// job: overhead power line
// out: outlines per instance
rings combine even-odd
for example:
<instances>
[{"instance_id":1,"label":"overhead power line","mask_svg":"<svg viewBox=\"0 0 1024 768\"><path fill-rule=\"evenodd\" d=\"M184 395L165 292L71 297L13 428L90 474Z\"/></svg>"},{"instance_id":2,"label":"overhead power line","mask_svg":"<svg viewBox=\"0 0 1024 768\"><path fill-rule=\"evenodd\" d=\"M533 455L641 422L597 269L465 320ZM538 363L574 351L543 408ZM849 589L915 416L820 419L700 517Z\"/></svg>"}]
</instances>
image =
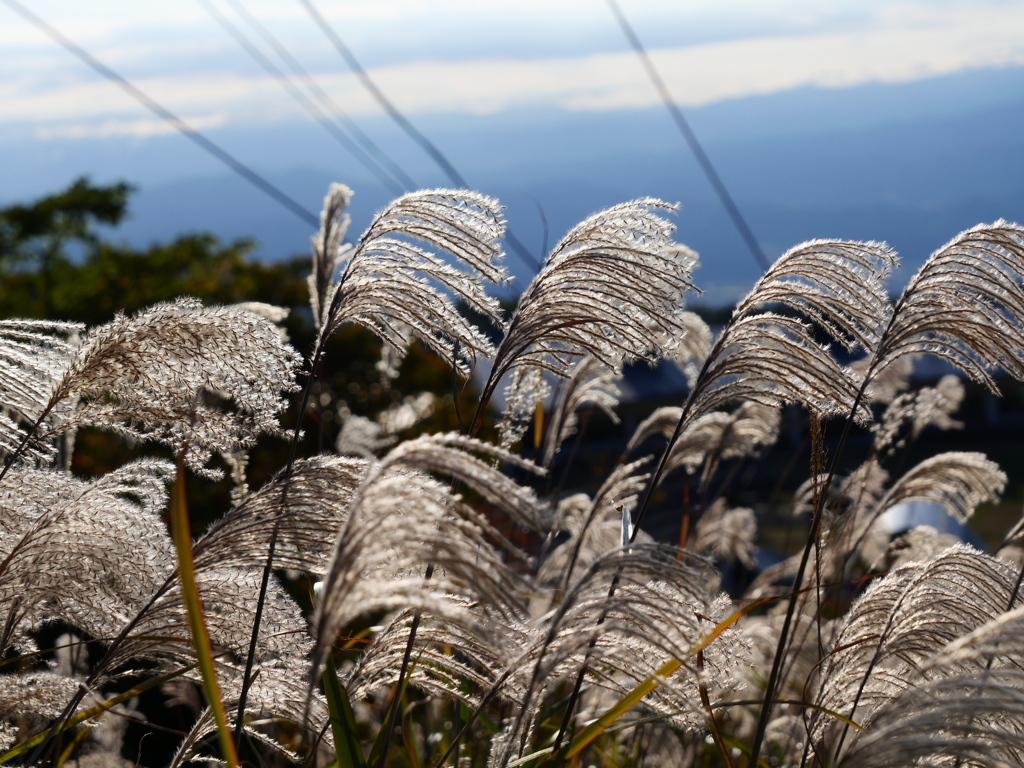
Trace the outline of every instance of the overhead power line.
<instances>
[{"instance_id":1,"label":"overhead power line","mask_svg":"<svg viewBox=\"0 0 1024 768\"><path fill-rule=\"evenodd\" d=\"M93 56L25 7L16 0L0 0L9 7L37 27L99 74L116 84L156 115L167 122L196 144L312 227L320 227L319 217L305 208L284 192L158 103L122 76Z\"/></svg>"},{"instance_id":2,"label":"overhead power line","mask_svg":"<svg viewBox=\"0 0 1024 768\"><path fill-rule=\"evenodd\" d=\"M685 118L681 110L672 97L649 57L644 47L615 0L607 1L623 32L641 61L650 79L657 90L670 114L746 244L755 260L763 271L769 270L769 262L753 233Z\"/></svg>"},{"instance_id":3,"label":"overhead power line","mask_svg":"<svg viewBox=\"0 0 1024 768\"><path fill-rule=\"evenodd\" d=\"M340 144L381 181L394 194L400 194L406 190L401 181L397 181L345 133L301 88L257 47L236 24L229 19L209 0L197 0L209 14L242 48L254 61L280 84L302 107L315 120L323 127L334 140Z\"/></svg>"},{"instance_id":4,"label":"overhead power line","mask_svg":"<svg viewBox=\"0 0 1024 768\"><path fill-rule=\"evenodd\" d=\"M416 182L369 137L337 104L320 86L313 77L272 33L250 13L241 0L226 0L259 36L270 46L297 78L301 79L311 93L318 99L325 109L345 124L351 134L364 150L390 171L394 176L408 191L418 189Z\"/></svg>"},{"instance_id":5,"label":"overhead power line","mask_svg":"<svg viewBox=\"0 0 1024 768\"><path fill-rule=\"evenodd\" d=\"M348 47L344 43L333 28L320 13L310 0L299 0L313 19L372 96L405 133L417 143L438 165L456 186L464 188L471 187L437 146L418 130L379 89ZM536 272L540 270L541 264L510 230L506 230L506 240L513 249Z\"/></svg>"}]
</instances>

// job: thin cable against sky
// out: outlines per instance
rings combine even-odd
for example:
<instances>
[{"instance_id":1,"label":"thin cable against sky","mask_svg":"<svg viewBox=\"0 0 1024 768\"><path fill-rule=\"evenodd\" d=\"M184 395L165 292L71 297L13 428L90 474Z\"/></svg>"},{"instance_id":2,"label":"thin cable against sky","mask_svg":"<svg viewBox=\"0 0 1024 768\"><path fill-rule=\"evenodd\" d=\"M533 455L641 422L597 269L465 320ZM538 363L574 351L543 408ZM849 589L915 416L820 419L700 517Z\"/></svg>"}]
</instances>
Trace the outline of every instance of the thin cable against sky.
<instances>
[{"instance_id":1,"label":"thin cable against sky","mask_svg":"<svg viewBox=\"0 0 1024 768\"><path fill-rule=\"evenodd\" d=\"M760 245L714 167L654 66L641 42L615 0L607 1L623 32L640 59L647 73L676 124L722 203L758 265L764 271L769 270L769 262Z\"/></svg>"},{"instance_id":2,"label":"thin cable against sky","mask_svg":"<svg viewBox=\"0 0 1024 768\"><path fill-rule=\"evenodd\" d=\"M387 113L439 166L456 186L467 189L471 187L442 152L429 139L413 126L376 85L333 28L320 13L310 0L299 0L313 19L369 92ZM509 228L505 235L506 241L535 272L539 272L541 264Z\"/></svg>"},{"instance_id":3,"label":"thin cable against sky","mask_svg":"<svg viewBox=\"0 0 1024 768\"><path fill-rule=\"evenodd\" d=\"M264 41L278 56L292 72L320 102L324 109L344 124L352 136L367 153L373 157L393 175L408 192L418 189L419 185L362 130L319 85L313 77L288 50L245 6L240 0L227 0L237 13Z\"/></svg>"},{"instance_id":4,"label":"thin cable against sky","mask_svg":"<svg viewBox=\"0 0 1024 768\"><path fill-rule=\"evenodd\" d=\"M10 8L37 27L99 74L117 85L159 117L167 122L196 144L305 222L315 228L320 226L319 217L305 208L284 192L158 103L122 76L93 56L25 7L16 0L0 0Z\"/></svg>"},{"instance_id":5,"label":"thin cable against sky","mask_svg":"<svg viewBox=\"0 0 1024 768\"><path fill-rule=\"evenodd\" d=\"M276 80L333 139L340 144L370 171L394 194L400 194L404 191L401 185L396 181L345 134L292 80L254 45L239 28L208 0L197 0L214 20L225 30L260 67Z\"/></svg>"}]
</instances>

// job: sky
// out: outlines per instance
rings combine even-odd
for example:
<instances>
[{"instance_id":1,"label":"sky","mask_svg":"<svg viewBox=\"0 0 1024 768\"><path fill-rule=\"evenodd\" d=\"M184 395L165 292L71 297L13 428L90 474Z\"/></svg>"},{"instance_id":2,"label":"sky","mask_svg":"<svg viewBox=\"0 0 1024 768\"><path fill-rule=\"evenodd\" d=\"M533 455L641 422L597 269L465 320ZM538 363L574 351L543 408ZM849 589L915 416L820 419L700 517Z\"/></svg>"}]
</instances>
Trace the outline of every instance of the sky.
<instances>
[{"instance_id":1,"label":"sky","mask_svg":"<svg viewBox=\"0 0 1024 768\"><path fill-rule=\"evenodd\" d=\"M548 189L563 157L567 184L588 164L616 164L602 135L626 136L645 146L626 148L656 165L657 152L685 152L666 120L657 95L604 0L330 0L316 5L391 101L453 156L466 177L515 188L525 195L543 196L538 175L526 181L523 170L546 157ZM851 104L863 93L926 94L930 82L961 83L955 100L939 90L926 97L922 113L955 117L959 109L990 108L1022 98L992 79L1024 68L1024 2L943 0L924 2L764 0L619 0L675 99L706 128L705 142L740 155L770 129L790 94L818 94L787 119L839 125L843 93ZM254 63L216 17L228 18L279 66L284 66L241 12L271 31L332 100L398 162L435 185L446 180L386 119L377 103L346 66L298 0L182 0L175 2L32 0L31 10L194 127L205 132L231 152L315 210L319 198L292 175L329 165L324 135L280 83ZM0 202L43 194L81 174L127 176L144 191L227 173L117 87L99 76L0 1L0 170ZM911 112L910 96L882 100L862 126ZM348 172L367 189L366 199L378 205L386 197L363 168ZM738 174L739 200L758 182ZM726 137L745 134L745 150Z\"/></svg>"},{"instance_id":2,"label":"sky","mask_svg":"<svg viewBox=\"0 0 1024 768\"><path fill-rule=\"evenodd\" d=\"M678 102L690 107L806 86L841 88L868 82L899 83L970 69L1024 64L1024 3L990 2L762 2L743 0L680 2L623 0L622 5ZM486 114L523 106L597 112L644 108L658 103L657 96L602 0L456 2L399 0L322 2L322 11L391 100L407 114L452 113ZM144 3L103 0L86 4L59 0L33 0L35 12L194 126L253 125L305 119L300 106L246 56L201 2ZM0 6L0 99L0 130L47 138L128 135L143 137L174 129L140 111L136 102L88 70L8 8ZM299 2L247 0L245 8L297 55L344 110L354 117L378 114L380 108L345 67ZM206 0L227 17L245 24L227 0Z\"/></svg>"}]
</instances>

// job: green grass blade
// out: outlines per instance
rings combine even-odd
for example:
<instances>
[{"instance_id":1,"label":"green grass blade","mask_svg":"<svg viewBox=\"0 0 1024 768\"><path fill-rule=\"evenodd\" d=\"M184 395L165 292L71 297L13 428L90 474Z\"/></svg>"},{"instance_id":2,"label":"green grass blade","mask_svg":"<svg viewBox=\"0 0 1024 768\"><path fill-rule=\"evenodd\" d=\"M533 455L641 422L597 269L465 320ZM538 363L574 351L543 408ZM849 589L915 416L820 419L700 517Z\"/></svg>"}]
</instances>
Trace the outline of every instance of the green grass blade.
<instances>
[{"instance_id":1,"label":"green grass blade","mask_svg":"<svg viewBox=\"0 0 1024 768\"><path fill-rule=\"evenodd\" d=\"M365 763L352 708L347 693L338 680L336 666L332 655L328 653L323 675L324 687L339 768L364 768Z\"/></svg>"},{"instance_id":2,"label":"green grass blade","mask_svg":"<svg viewBox=\"0 0 1024 768\"><path fill-rule=\"evenodd\" d=\"M238 759L227 721L216 675L211 648L196 582L191 540L184 486L184 455L179 453L176 478L172 488L170 510L172 537L176 548L180 578L193 645L202 679L204 692L216 724L222 756L229 768L237 768Z\"/></svg>"},{"instance_id":3,"label":"green grass blade","mask_svg":"<svg viewBox=\"0 0 1024 768\"><path fill-rule=\"evenodd\" d=\"M157 677L79 713L68 719L53 735L79 724L99 715L113 707L138 695L152 688L163 684L178 677L195 668L194 664L179 670ZM15 746L0 756L0 764L6 763L22 755L42 742L50 734L51 729L47 728Z\"/></svg>"}]
</instances>

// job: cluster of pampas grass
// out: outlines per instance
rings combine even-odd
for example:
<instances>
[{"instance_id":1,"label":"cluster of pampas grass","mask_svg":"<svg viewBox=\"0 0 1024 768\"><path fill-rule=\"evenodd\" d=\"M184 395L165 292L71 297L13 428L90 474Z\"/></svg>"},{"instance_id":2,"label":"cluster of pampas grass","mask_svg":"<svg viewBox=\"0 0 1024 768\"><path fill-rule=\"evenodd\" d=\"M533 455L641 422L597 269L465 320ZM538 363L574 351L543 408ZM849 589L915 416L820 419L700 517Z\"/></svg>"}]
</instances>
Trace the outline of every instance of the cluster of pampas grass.
<instances>
[{"instance_id":1,"label":"cluster of pampas grass","mask_svg":"<svg viewBox=\"0 0 1024 768\"><path fill-rule=\"evenodd\" d=\"M161 685L169 702L193 702L196 716L168 761L363 766L749 765L1015 765L1024 763L1021 566L919 528L894 546L879 525L883 512L904 500L928 500L965 522L979 505L999 499L1007 476L984 455L957 451L933 456L895 478L886 467L895 450L930 426L953 430L964 386L953 376L921 390L908 390L910 361L934 354L994 390L996 369L1024 379L1024 228L1001 221L964 232L934 253L894 303L884 288L898 258L884 243L813 240L780 256L716 335L684 306L697 254L672 240L671 205L647 198L615 206L580 223L555 247L507 319L486 284L506 285L500 246L505 224L497 201L465 190L434 190L405 195L385 208L356 243L344 246L350 190L337 184L327 195L308 288L318 340L307 361L287 345L267 306L208 307L186 298L90 329L55 322L0 322L0 650L0 763L122 765L103 723L133 718L132 698ZM289 395L300 392L302 414L328 337L345 323L362 324L383 340L382 372L391 372L416 338L467 379L481 359L491 361L476 413L459 432L399 439L435 406L429 393L397 404L374 420L349 415L332 454L296 456L302 424L281 424ZM806 525L805 545L732 598L720 589L723 566L754 563L759 515L712 491L721 464L757 454L778 439L784 405L809 413L813 462L793 501L794 525ZM585 493L567 493L548 476L564 446L582 438L582 414L599 409L615 420L624 364L665 360L681 367L690 385L685 402L650 413L613 467ZM143 458L88 482L68 472L75 432L86 426L168 446L178 462ZM696 478L698 518L675 546L655 541L641 529L657 489L679 470ZM191 537L182 489L188 472L215 478L214 454L232 469L233 507L197 539ZM245 484L245 454L264 433L291 441L291 454L277 475L257 490ZM845 476L837 463L852 424L872 429L871 451ZM496 445L478 438L491 396L503 380L508 387ZM826 466L820 425L832 418L843 431L838 450ZM69 628L55 648L37 647L40 629L57 621ZM837 584L859 594L843 611L823 599ZM514 452L532 421L537 434L531 461ZM304 612L293 595L305 587L313 610Z\"/></svg>"}]
</instances>

